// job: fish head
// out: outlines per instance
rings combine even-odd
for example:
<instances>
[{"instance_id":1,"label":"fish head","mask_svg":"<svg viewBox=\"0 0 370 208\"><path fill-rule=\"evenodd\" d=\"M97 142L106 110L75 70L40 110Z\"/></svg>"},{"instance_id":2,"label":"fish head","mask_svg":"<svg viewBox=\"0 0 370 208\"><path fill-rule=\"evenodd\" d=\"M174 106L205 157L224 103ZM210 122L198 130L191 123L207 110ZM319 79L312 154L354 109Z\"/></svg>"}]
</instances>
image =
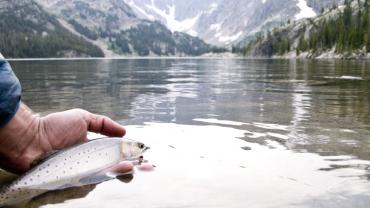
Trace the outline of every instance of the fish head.
<instances>
[{"instance_id":1,"label":"fish head","mask_svg":"<svg viewBox=\"0 0 370 208\"><path fill-rule=\"evenodd\" d=\"M123 141L121 145L121 153L122 155L124 160L132 160L142 158L143 153L150 148L144 144L140 142L131 140L126 140L128 141Z\"/></svg>"}]
</instances>

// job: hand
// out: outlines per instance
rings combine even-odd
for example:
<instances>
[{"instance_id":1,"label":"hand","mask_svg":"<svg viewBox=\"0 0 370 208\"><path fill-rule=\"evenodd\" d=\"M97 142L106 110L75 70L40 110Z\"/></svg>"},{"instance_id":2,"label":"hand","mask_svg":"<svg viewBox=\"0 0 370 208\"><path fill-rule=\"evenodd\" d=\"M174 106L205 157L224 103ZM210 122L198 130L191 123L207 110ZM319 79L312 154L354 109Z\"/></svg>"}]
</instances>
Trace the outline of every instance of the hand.
<instances>
[{"instance_id":1,"label":"hand","mask_svg":"<svg viewBox=\"0 0 370 208\"><path fill-rule=\"evenodd\" d=\"M44 117L35 116L23 103L20 108L11 121L4 127L0 129L0 166L5 169L14 172L23 172L31 168L32 162L49 152L55 150L59 150L87 140L87 132L90 131L103 134L107 136L115 136L120 137L125 135L125 129L120 125L107 117L90 113L84 110L76 109L58 113L54 113Z\"/></svg>"}]
</instances>

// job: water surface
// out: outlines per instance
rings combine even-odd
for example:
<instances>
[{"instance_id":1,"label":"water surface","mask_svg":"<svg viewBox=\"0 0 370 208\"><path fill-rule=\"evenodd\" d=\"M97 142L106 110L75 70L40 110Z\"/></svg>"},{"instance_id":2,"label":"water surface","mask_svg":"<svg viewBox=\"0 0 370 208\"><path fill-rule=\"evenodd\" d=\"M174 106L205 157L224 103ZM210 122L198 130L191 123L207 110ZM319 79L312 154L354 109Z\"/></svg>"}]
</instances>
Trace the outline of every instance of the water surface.
<instances>
[{"instance_id":1,"label":"water surface","mask_svg":"<svg viewBox=\"0 0 370 208\"><path fill-rule=\"evenodd\" d=\"M10 62L23 86L23 101L36 112L42 114L74 108L82 108L97 113L104 114L125 125L128 131L128 137L145 142L152 149L144 156L157 166L156 171L147 173L137 172L131 181L114 180L97 185L50 193L32 201L28 206L65 207L241 207L367 207L370 202L369 170L370 166L369 135L370 61L329 61L218 59L127 59L123 60L76 60L16 61Z\"/></svg>"}]
</instances>

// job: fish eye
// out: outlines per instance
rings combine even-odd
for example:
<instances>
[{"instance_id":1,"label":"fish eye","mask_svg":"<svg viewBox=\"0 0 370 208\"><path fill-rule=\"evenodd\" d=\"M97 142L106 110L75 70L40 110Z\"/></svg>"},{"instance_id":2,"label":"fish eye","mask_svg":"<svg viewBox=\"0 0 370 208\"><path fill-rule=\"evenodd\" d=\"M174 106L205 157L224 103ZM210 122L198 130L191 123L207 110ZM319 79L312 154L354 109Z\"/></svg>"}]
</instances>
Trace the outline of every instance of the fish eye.
<instances>
[{"instance_id":1,"label":"fish eye","mask_svg":"<svg viewBox=\"0 0 370 208\"><path fill-rule=\"evenodd\" d=\"M142 143L139 143L138 145L140 149L142 149L146 146Z\"/></svg>"}]
</instances>

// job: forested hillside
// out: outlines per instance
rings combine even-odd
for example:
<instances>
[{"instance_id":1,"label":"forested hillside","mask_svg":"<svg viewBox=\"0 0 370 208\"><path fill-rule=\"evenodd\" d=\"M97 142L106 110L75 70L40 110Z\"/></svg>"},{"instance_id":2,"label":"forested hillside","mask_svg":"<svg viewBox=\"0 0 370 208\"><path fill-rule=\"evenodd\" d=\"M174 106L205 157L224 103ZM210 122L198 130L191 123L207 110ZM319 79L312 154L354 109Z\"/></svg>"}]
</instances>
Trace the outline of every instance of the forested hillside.
<instances>
[{"instance_id":1,"label":"forested hillside","mask_svg":"<svg viewBox=\"0 0 370 208\"><path fill-rule=\"evenodd\" d=\"M370 50L369 0L346 0L344 6L339 7L333 6L333 8L325 12L319 17L312 19L308 19L288 24L280 29L278 28L265 34L259 34L254 41L247 46L244 51L247 55L262 56L285 56L283 55L307 57L333 56L346 58L357 57L365 57Z\"/></svg>"},{"instance_id":2,"label":"forested hillside","mask_svg":"<svg viewBox=\"0 0 370 208\"><path fill-rule=\"evenodd\" d=\"M210 51L210 46L198 38L182 33L177 32L173 33L170 31L163 25L158 22L146 22L148 23L143 23L137 26L121 32L118 34L109 34L112 49L119 53L136 53L141 56L156 55L193 55L197 56Z\"/></svg>"},{"instance_id":3,"label":"forested hillside","mask_svg":"<svg viewBox=\"0 0 370 208\"><path fill-rule=\"evenodd\" d=\"M102 37L108 38L112 50L119 54L135 54L140 56L159 55L169 56L180 55L190 55L197 56L206 53L210 51L210 46L200 39L186 34L177 32L173 33L166 28L165 26L158 22L150 22L148 21L126 30L122 31L119 33L109 33Z\"/></svg>"},{"instance_id":4,"label":"forested hillside","mask_svg":"<svg viewBox=\"0 0 370 208\"><path fill-rule=\"evenodd\" d=\"M0 0L0 50L5 57L12 58L25 58L48 57L73 57L77 56L92 57L101 57L104 55L100 48L73 34L63 27L55 18L44 11L41 7L31 0L13 0L15 1Z\"/></svg>"}]
</instances>

